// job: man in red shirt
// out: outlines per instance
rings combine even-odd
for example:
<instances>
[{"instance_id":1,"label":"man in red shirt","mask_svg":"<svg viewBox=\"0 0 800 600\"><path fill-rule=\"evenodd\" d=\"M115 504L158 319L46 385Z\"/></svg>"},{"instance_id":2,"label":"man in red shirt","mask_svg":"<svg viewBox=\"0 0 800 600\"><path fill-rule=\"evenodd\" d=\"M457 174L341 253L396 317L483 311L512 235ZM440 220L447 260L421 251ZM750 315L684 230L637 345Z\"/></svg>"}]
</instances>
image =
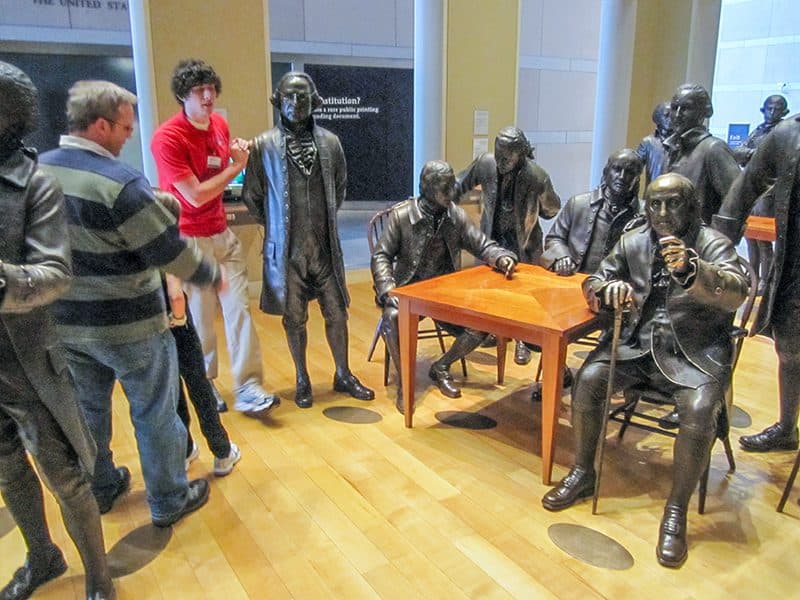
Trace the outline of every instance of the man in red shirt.
<instances>
[{"instance_id":1,"label":"man in red shirt","mask_svg":"<svg viewBox=\"0 0 800 600\"><path fill-rule=\"evenodd\" d=\"M179 227L188 244L197 248L205 255L212 256L225 268L229 284L226 290L187 288L189 303L205 355L207 375L212 381L218 374L218 361L214 323L217 301L221 305L236 397L235 409L246 413L263 415L281 403L276 396L265 391L262 386L262 363L259 343L248 308L248 279L240 242L228 226L221 197L226 186L245 167L249 155L248 142L240 138L231 139L227 123L222 116L214 112L214 104L221 90L221 80L210 65L201 60L190 59L179 62L173 73L171 90L183 109L158 127L150 145L157 165L160 187L174 194L182 205ZM225 404L214 389L222 408Z\"/></svg>"}]
</instances>

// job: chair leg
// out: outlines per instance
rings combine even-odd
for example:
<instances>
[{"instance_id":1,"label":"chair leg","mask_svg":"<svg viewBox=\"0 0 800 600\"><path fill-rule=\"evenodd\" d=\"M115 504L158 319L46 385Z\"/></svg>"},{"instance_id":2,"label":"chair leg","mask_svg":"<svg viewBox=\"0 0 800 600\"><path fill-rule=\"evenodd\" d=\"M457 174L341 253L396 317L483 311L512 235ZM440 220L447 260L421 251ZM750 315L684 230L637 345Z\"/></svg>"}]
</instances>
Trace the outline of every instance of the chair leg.
<instances>
[{"instance_id":1,"label":"chair leg","mask_svg":"<svg viewBox=\"0 0 800 600\"><path fill-rule=\"evenodd\" d=\"M389 380L389 372L390 364L391 360L390 355L388 348L384 342L384 387L388 386Z\"/></svg>"},{"instance_id":2,"label":"chair leg","mask_svg":"<svg viewBox=\"0 0 800 600\"><path fill-rule=\"evenodd\" d=\"M777 512L783 512L784 507L789 496L798 472L798 468L800 468L800 451L798 451L795 461L786 484L781 498L777 507Z\"/></svg>"},{"instance_id":3,"label":"chair leg","mask_svg":"<svg viewBox=\"0 0 800 600\"><path fill-rule=\"evenodd\" d=\"M723 440L723 443L725 451L729 466L728 472L731 473L735 472L736 468L733 452L731 445L729 436L727 434Z\"/></svg>"},{"instance_id":4,"label":"chair leg","mask_svg":"<svg viewBox=\"0 0 800 600\"><path fill-rule=\"evenodd\" d=\"M443 333L441 328L438 323L439 322L434 321L435 328L441 352L444 354L446 352L446 348L443 337Z\"/></svg>"},{"instance_id":5,"label":"chair leg","mask_svg":"<svg viewBox=\"0 0 800 600\"><path fill-rule=\"evenodd\" d=\"M371 344L369 349L367 358L367 362L370 362L373 356L378 340L381 336L381 331L383 320L383 316L381 316L376 327Z\"/></svg>"},{"instance_id":6,"label":"chair leg","mask_svg":"<svg viewBox=\"0 0 800 600\"><path fill-rule=\"evenodd\" d=\"M463 377L466 378L467 376L467 367L465 357L462 357L460 360L462 368Z\"/></svg>"},{"instance_id":7,"label":"chair leg","mask_svg":"<svg viewBox=\"0 0 800 600\"><path fill-rule=\"evenodd\" d=\"M626 404L624 412L624 420L622 424L618 433L618 439L622 439L626 430L631 422L632 415L633 415L638 404L639 398L640 397L636 396L629 401L626 397Z\"/></svg>"}]
</instances>

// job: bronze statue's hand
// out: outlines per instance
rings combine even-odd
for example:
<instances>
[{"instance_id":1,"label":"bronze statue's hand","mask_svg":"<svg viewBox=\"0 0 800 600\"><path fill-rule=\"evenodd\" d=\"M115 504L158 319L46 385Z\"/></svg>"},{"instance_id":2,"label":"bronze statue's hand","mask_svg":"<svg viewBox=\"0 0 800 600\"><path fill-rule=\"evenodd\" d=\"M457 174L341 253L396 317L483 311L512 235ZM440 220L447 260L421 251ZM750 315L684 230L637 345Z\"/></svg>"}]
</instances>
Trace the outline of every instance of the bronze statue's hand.
<instances>
[{"instance_id":1,"label":"bronze statue's hand","mask_svg":"<svg viewBox=\"0 0 800 600\"><path fill-rule=\"evenodd\" d=\"M571 257L567 256L568 257L563 257L556 260L553 265L553 269L558 275L563 276L568 276L572 275L576 272L577 268L576 264Z\"/></svg>"},{"instance_id":2,"label":"bronze statue's hand","mask_svg":"<svg viewBox=\"0 0 800 600\"><path fill-rule=\"evenodd\" d=\"M503 256L498 259L497 264L497 269L503 273L507 279L511 279L515 269L515 261L511 257L507 256Z\"/></svg>"},{"instance_id":3,"label":"bronze statue's hand","mask_svg":"<svg viewBox=\"0 0 800 600\"><path fill-rule=\"evenodd\" d=\"M666 266L671 274L682 275L687 272L689 265L689 256L684 242L675 236L665 236L659 239L659 243L661 246L661 253L665 261Z\"/></svg>"},{"instance_id":4,"label":"bronze statue's hand","mask_svg":"<svg viewBox=\"0 0 800 600\"><path fill-rule=\"evenodd\" d=\"M626 306L631 302L633 289L629 283L619 280L610 282L606 285L603 291L603 301L605 306L616 309Z\"/></svg>"}]
</instances>

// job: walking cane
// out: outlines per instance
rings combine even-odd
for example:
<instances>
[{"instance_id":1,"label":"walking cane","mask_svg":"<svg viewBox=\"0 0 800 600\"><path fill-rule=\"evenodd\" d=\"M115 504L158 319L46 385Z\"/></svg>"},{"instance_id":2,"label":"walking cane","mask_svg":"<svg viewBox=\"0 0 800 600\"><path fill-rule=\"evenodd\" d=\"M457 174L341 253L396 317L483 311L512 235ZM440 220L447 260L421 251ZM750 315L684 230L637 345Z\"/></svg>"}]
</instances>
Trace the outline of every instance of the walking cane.
<instances>
[{"instance_id":1,"label":"walking cane","mask_svg":"<svg viewBox=\"0 0 800 600\"><path fill-rule=\"evenodd\" d=\"M614 381L618 349L621 327L623 311L622 304L614 309L613 334L611 346L611 355L607 387L605 399L603 406L601 431L596 454L596 465L595 469L596 473L592 506L592 515L596 514L600 482L602 470L606 434L609 417L610 403L614 388Z\"/></svg>"}]
</instances>

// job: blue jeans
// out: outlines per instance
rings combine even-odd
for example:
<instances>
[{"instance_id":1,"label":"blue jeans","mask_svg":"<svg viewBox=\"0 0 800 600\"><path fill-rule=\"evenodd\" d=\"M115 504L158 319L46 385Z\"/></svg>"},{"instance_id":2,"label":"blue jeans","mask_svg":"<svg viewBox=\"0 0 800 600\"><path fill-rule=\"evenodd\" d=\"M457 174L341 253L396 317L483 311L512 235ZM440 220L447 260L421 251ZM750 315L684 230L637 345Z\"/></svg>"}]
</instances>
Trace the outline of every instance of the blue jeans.
<instances>
[{"instance_id":1,"label":"blue jeans","mask_svg":"<svg viewBox=\"0 0 800 600\"><path fill-rule=\"evenodd\" d=\"M97 456L92 488L97 495L115 489L118 480L110 446L112 431L111 396L115 380L119 380L129 403L151 515L155 519L173 515L184 507L188 490L184 461L186 454L186 430L176 413L178 381L177 355L174 342L168 330L137 342L118 344L102 341L65 343L69 367L73 377L79 402L97 446Z\"/></svg>"}]
</instances>

